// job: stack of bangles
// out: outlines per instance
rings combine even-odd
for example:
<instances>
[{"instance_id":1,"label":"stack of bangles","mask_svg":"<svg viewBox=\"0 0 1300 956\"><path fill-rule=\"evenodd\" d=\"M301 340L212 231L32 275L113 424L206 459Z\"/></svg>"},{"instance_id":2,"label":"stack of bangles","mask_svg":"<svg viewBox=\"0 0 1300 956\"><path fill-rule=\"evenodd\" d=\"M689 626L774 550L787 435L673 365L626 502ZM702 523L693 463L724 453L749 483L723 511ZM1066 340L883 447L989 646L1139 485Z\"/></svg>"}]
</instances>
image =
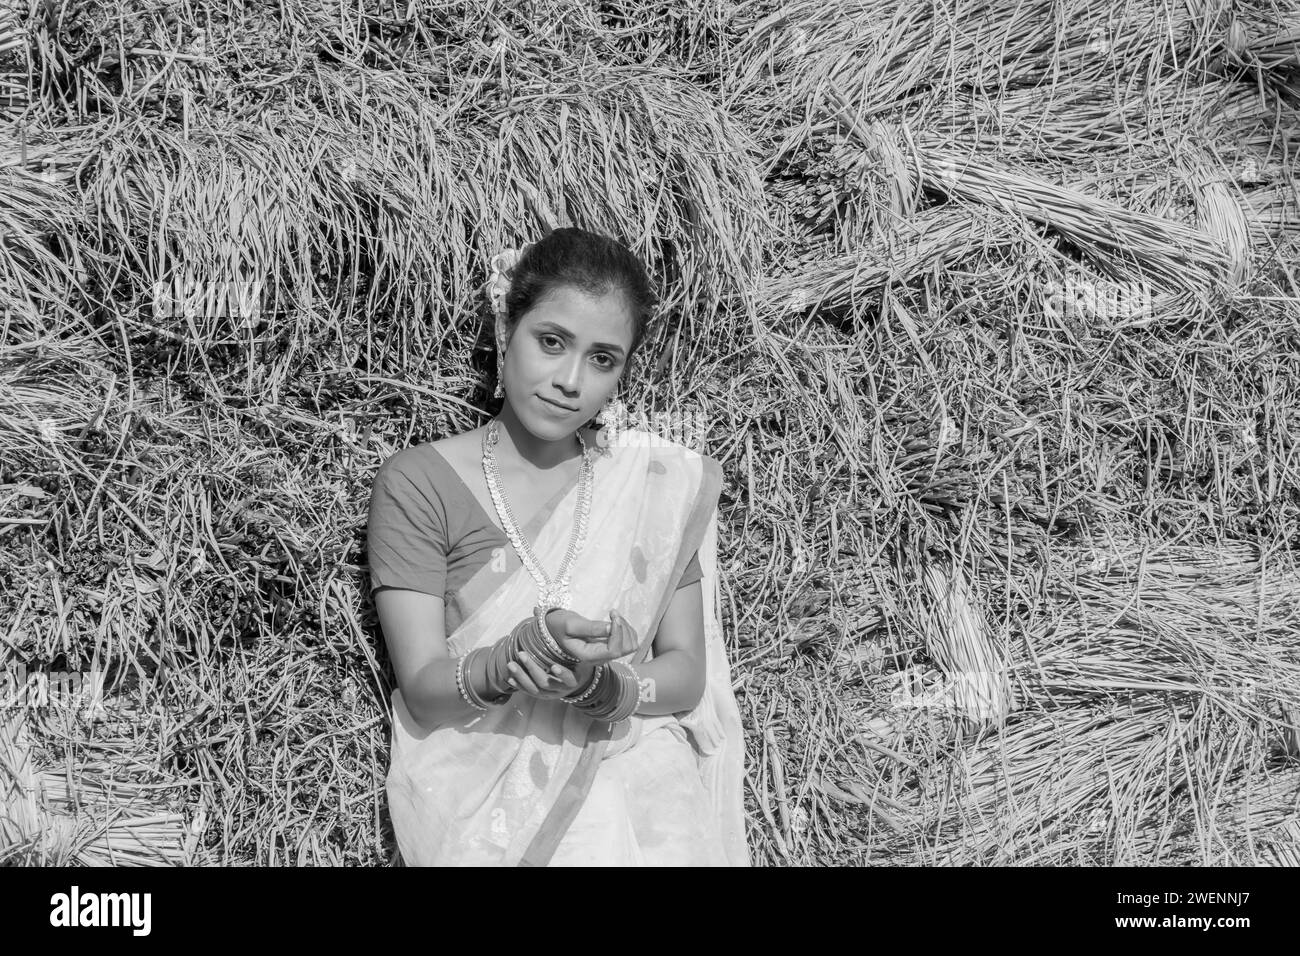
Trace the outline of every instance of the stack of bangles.
<instances>
[{"instance_id":1,"label":"stack of bangles","mask_svg":"<svg viewBox=\"0 0 1300 956\"><path fill-rule=\"evenodd\" d=\"M537 607L532 617L520 621L509 635L489 647L477 648L458 658L456 682L462 698L475 710L486 711L489 704L505 704L514 692L508 683L510 661L518 662L520 653L526 653L547 672L556 664L570 668L581 662L561 648L546 627L545 615L550 609ZM620 660L596 666L589 682L572 695L560 698L593 719L616 722L631 716L639 704L639 678L631 666ZM480 696L475 689L476 685L488 688L488 697Z\"/></svg>"}]
</instances>

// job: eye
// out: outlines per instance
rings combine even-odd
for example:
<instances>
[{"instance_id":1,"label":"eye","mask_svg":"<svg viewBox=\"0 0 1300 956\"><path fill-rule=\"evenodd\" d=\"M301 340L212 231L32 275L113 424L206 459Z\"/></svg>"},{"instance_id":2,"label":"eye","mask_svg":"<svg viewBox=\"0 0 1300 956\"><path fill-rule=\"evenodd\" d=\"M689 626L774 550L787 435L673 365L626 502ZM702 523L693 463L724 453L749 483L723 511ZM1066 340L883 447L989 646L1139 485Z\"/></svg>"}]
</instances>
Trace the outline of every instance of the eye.
<instances>
[{"instance_id":1,"label":"eye","mask_svg":"<svg viewBox=\"0 0 1300 956\"><path fill-rule=\"evenodd\" d=\"M564 340L552 333L540 333L538 340L547 351L562 350L565 345ZM608 371L618 367L618 361L608 353L597 353L597 357L603 361L598 362L600 369Z\"/></svg>"}]
</instances>

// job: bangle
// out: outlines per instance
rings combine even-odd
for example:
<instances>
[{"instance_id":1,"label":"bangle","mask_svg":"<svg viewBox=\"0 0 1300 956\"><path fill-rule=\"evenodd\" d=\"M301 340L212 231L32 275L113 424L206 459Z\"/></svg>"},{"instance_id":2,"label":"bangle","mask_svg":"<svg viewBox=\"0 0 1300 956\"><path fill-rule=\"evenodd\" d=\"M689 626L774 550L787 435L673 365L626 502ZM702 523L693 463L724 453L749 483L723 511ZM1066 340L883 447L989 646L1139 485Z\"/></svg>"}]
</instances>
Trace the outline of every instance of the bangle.
<instances>
[{"instance_id":1,"label":"bangle","mask_svg":"<svg viewBox=\"0 0 1300 956\"><path fill-rule=\"evenodd\" d=\"M477 665L481 656L477 648L468 653L465 658L463 683L466 697L472 701L480 710L486 710L488 702L479 694L474 685L475 674L478 669Z\"/></svg>"},{"instance_id":2,"label":"bangle","mask_svg":"<svg viewBox=\"0 0 1300 956\"><path fill-rule=\"evenodd\" d=\"M635 673L628 664L615 660L609 666L599 693L593 695L591 699L575 706L594 719L617 722L631 716L639 704L639 691Z\"/></svg>"},{"instance_id":3,"label":"bangle","mask_svg":"<svg viewBox=\"0 0 1300 956\"><path fill-rule=\"evenodd\" d=\"M541 636L536 608L534 614L519 621L509 634L497 641L493 646L482 649L485 655L485 685L491 691L500 691L505 699L514 689L508 689L509 662L519 663L520 652L527 652L547 672L555 664L571 667L579 660L549 646Z\"/></svg>"},{"instance_id":4,"label":"bangle","mask_svg":"<svg viewBox=\"0 0 1300 956\"><path fill-rule=\"evenodd\" d=\"M637 685L638 693L638 703L655 702L657 698L656 691L656 683L654 678L641 678L639 672L629 664L628 666Z\"/></svg>"},{"instance_id":5,"label":"bangle","mask_svg":"<svg viewBox=\"0 0 1300 956\"><path fill-rule=\"evenodd\" d=\"M627 718L633 715L640 703L639 694L640 688L637 674L630 664L620 661L615 661L612 665L621 678L617 705L612 715L606 718L612 722L616 722Z\"/></svg>"},{"instance_id":6,"label":"bangle","mask_svg":"<svg viewBox=\"0 0 1300 956\"><path fill-rule=\"evenodd\" d=\"M470 652L467 667L468 672L466 680L467 687L471 694L482 703L497 705L507 703L514 692L507 687L503 688L493 681L488 669L492 652L491 648L477 648ZM486 695L480 695L475 690L474 678L481 675L483 685L486 689Z\"/></svg>"},{"instance_id":7,"label":"bangle","mask_svg":"<svg viewBox=\"0 0 1300 956\"><path fill-rule=\"evenodd\" d=\"M603 665L598 665L595 669L591 680L585 689L576 697L570 696L562 699L571 704L578 704L583 702L590 698L597 688L601 681L607 668Z\"/></svg>"},{"instance_id":8,"label":"bangle","mask_svg":"<svg viewBox=\"0 0 1300 956\"><path fill-rule=\"evenodd\" d=\"M579 663L579 659L568 653L558 642L550 632L545 620L546 615L551 610L557 608L537 606L534 609L534 615L541 638L557 658L559 663L567 667L571 667L575 664Z\"/></svg>"},{"instance_id":9,"label":"bangle","mask_svg":"<svg viewBox=\"0 0 1300 956\"><path fill-rule=\"evenodd\" d=\"M466 688L466 682L464 676L464 668L468 653L458 658L456 670L456 682L458 690L462 698L472 707L481 712L486 712L486 707L478 703L471 698Z\"/></svg>"}]
</instances>

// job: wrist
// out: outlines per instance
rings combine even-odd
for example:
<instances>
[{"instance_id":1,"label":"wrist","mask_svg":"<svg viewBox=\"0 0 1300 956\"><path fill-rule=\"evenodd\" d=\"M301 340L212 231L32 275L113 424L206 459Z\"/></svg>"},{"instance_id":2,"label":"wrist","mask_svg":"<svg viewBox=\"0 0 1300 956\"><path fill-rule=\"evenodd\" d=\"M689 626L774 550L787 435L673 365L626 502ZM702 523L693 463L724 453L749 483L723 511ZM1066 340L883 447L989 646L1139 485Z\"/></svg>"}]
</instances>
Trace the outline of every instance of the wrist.
<instances>
[{"instance_id":1,"label":"wrist","mask_svg":"<svg viewBox=\"0 0 1300 956\"><path fill-rule=\"evenodd\" d=\"M594 678L596 671L598 665L584 661L578 663L573 667L573 671L577 685L573 693L576 695L587 689Z\"/></svg>"},{"instance_id":2,"label":"wrist","mask_svg":"<svg viewBox=\"0 0 1300 956\"><path fill-rule=\"evenodd\" d=\"M505 696L511 695L517 690L508 683L509 673L508 664L517 658L520 645L521 631L528 624L526 620L521 622L508 634L499 639L487 651L485 665L485 679L492 692Z\"/></svg>"},{"instance_id":3,"label":"wrist","mask_svg":"<svg viewBox=\"0 0 1300 956\"><path fill-rule=\"evenodd\" d=\"M630 666L619 661L615 661L601 667L590 691L569 700L572 705L594 719L614 723L631 716L638 707L638 691L635 673Z\"/></svg>"},{"instance_id":4,"label":"wrist","mask_svg":"<svg viewBox=\"0 0 1300 956\"><path fill-rule=\"evenodd\" d=\"M471 680L475 688L482 687L482 693L478 695L483 702L489 704L501 704L507 702L515 690L499 679L493 671L493 648L479 648L471 651L467 661L467 679Z\"/></svg>"},{"instance_id":5,"label":"wrist","mask_svg":"<svg viewBox=\"0 0 1300 956\"><path fill-rule=\"evenodd\" d=\"M596 685L600 683L604 677L605 665L584 663L574 668L577 685L574 690L563 698L567 702L575 705L589 700Z\"/></svg>"},{"instance_id":6,"label":"wrist","mask_svg":"<svg viewBox=\"0 0 1300 956\"><path fill-rule=\"evenodd\" d=\"M571 654L560 642L557 636L565 633L564 624L565 609L559 608L543 609L539 607L535 614L540 636L561 665L572 669L581 660Z\"/></svg>"}]
</instances>

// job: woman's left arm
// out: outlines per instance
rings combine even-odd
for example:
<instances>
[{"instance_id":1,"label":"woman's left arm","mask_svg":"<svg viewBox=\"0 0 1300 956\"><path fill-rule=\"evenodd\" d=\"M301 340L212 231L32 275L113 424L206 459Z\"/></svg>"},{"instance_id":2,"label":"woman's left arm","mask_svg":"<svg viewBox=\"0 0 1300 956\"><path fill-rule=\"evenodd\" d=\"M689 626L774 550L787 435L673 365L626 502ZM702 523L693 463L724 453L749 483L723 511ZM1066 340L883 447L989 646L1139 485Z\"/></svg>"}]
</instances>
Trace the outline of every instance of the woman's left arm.
<instances>
[{"instance_id":1,"label":"woman's left arm","mask_svg":"<svg viewBox=\"0 0 1300 956\"><path fill-rule=\"evenodd\" d=\"M705 641L701 582L697 581L677 589L663 617L653 642L653 659L645 663L633 665L641 682L641 701L635 713L646 716L672 714L692 709L702 699L705 683Z\"/></svg>"}]
</instances>

